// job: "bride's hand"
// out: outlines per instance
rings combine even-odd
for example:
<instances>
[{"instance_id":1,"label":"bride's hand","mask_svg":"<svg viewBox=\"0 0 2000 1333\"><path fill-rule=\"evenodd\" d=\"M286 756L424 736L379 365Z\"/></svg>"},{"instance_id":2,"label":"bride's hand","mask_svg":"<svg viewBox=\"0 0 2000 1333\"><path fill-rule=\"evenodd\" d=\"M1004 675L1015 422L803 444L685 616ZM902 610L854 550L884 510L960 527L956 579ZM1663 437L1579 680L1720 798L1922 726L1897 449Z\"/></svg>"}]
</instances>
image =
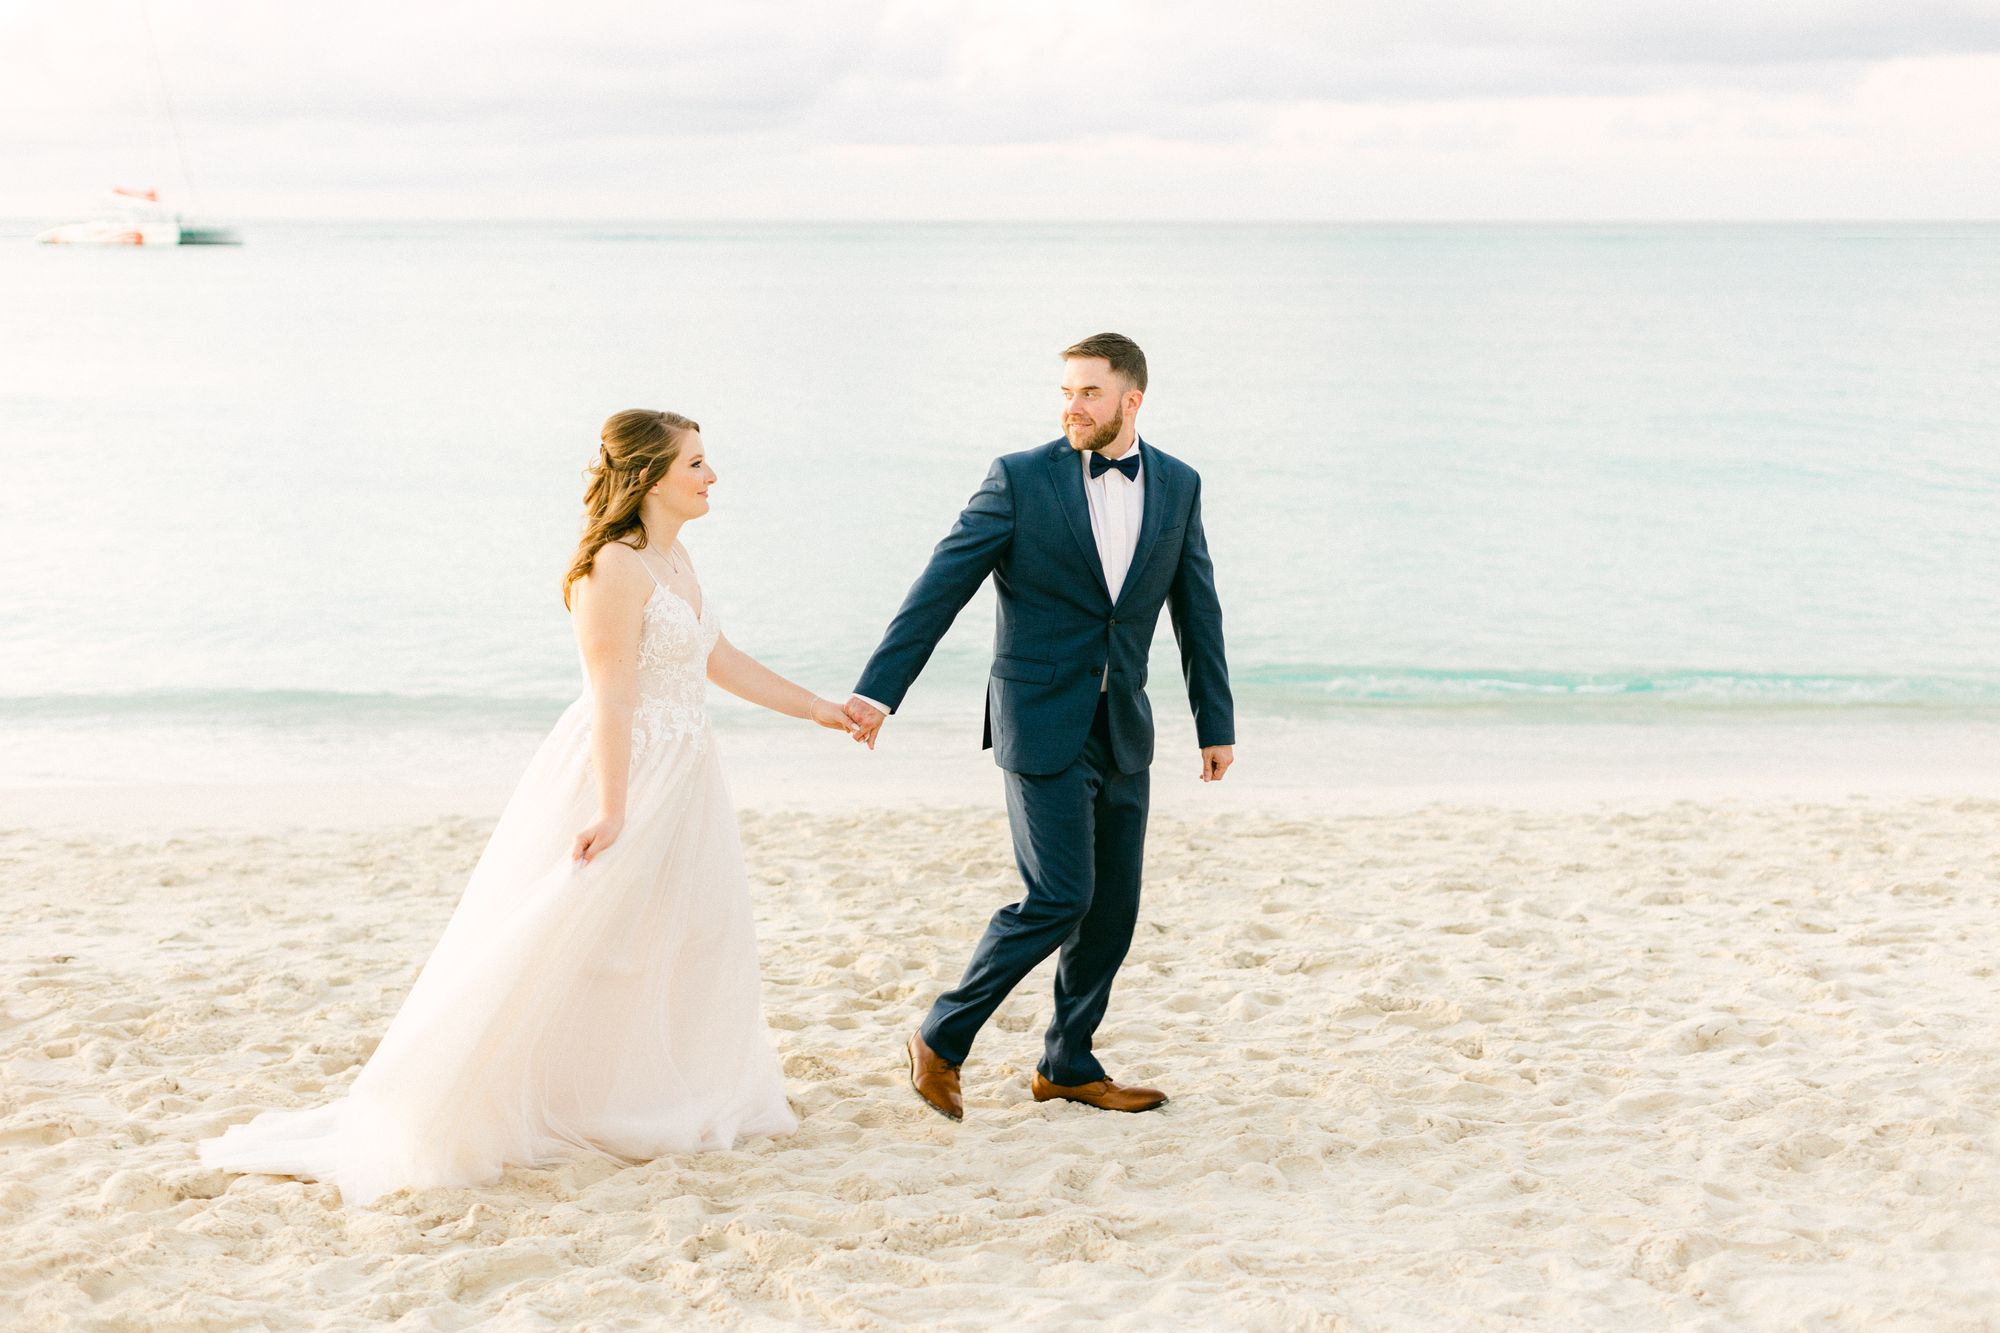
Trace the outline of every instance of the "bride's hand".
<instances>
[{"instance_id":1,"label":"bride's hand","mask_svg":"<svg viewBox=\"0 0 2000 1333\"><path fill-rule=\"evenodd\" d=\"M830 700L816 696L810 706L810 720L821 727L840 730L849 735L853 735L857 729L841 707Z\"/></svg>"},{"instance_id":2,"label":"bride's hand","mask_svg":"<svg viewBox=\"0 0 2000 1333\"><path fill-rule=\"evenodd\" d=\"M572 853L572 860L587 863L614 843L622 831L623 817L600 816L598 820L580 833L575 840Z\"/></svg>"}]
</instances>

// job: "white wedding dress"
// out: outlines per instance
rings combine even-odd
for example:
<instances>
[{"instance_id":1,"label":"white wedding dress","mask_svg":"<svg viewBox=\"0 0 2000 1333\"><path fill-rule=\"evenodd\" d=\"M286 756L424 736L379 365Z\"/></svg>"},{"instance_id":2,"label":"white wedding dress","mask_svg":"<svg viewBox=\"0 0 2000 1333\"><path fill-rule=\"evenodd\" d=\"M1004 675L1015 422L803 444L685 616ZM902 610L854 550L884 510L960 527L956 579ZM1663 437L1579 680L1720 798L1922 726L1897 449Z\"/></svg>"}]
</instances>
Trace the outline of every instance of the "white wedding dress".
<instances>
[{"instance_id":1,"label":"white wedding dress","mask_svg":"<svg viewBox=\"0 0 2000 1333\"><path fill-rule=\"evenodd\" d=\"M699 611L657 581L644 609L626 822L618 840L586 866L570 861L574 838L596 818L596 787L589 756L593 704L587 683L538 750L505 808L436 947L379 1043L343 1098L313 1109L267 1111L198 1145L206 1166L332 1181L346 1203L363 1204L401 1187L458 1187L491 1183L509 1166L534 1166L593 1152L633 1164L670 1154L732 1147L743 1136L787 1133L797 1127L765 1025L750 899L735 813L709 729L705 664L720 632L708 596Z\"/></svg>"}]
</instances>

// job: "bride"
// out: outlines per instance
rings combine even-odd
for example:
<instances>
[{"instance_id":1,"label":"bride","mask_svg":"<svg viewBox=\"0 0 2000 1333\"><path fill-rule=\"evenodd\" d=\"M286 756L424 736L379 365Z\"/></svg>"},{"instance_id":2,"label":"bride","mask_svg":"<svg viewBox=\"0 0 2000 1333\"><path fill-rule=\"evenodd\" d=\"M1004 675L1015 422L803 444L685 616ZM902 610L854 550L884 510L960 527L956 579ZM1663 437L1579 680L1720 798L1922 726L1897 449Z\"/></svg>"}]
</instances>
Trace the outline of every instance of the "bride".
<instances>
[{"instance_id":1,"label":"bride","mask_svg":"<svg viewBox=\"0 0 2000 1333\"><path fill-rule=\"evenodd\" d=\"M787 1133L796 1127L762 1015L752 914L736 819L705 711L706 680L763 707L852 734L841 707L776 674L728 642L677 535L684 524L708 511L712 471L696 423L673 413L632 409L609 418L585 496L586 529L563 588L585 670L585 688L542 743L509 800L439 941L398 1013L343 1098L318 1108L268 1111L199 1144L200 1161L211 1167L332 1181L346 1203L366 1204L391 1189L488 1184L510 1166L543 1165L581 1151L635 1163L670 1154L732 1147L741 1136Z\"/></svg>"}]
</instances>

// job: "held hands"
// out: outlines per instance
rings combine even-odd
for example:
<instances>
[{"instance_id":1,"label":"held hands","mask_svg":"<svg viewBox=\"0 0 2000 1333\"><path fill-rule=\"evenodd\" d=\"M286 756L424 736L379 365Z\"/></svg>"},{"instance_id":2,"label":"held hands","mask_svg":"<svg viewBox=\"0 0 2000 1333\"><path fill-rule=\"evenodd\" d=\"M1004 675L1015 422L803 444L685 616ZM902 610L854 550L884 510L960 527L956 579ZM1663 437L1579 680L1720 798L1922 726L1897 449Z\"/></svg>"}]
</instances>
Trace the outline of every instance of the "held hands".
<instances>
[{"instance_id":1,"label":"held hands","mask_svg":"<svg viewBox=\"0 0 2000 1333\"><path fill-rule=\"evenodd\" d=\"M588 863L614 843L622 831L624 821L622 816L600 815L599 819L580 833L573 844L572 857L574 862Z\"/></svg>"},{"instance_id":2,"label":"held hands","mask_svg":"<svg viewBox=\"0 0 2000 1333\"><path fill-rule=\"evenodd\" d=\"M875 746L876 737L886 719L887 715L865 702L858 696L852 696L845 705L844 714L854 724L850 732L857 741L864 742L872 750Z\"/></svg>"},{"instance_id":3,"label":"held hands","mask_svg":"<svg viewBox=\"0 0 2000 1333\"><path fill-rule=\"evenodd\" d=\"M815 696L809 707L809 720L821 727L840 730L859 739L858 728L849 715L841 706L828 699Z\"/></svg>"},{"instance_id":4,"label":"held hands","mask_svg":"<svg viewBox=\"0 0 2000 1333\"><path fill-rule=\"evenodd\" d=\"M1204 782L1219 782L1233 762L1233 747L1228 745L1218 746L1203 747L1201 751L1202 765L1200 780Z\"/></svg>"}]
</instances>

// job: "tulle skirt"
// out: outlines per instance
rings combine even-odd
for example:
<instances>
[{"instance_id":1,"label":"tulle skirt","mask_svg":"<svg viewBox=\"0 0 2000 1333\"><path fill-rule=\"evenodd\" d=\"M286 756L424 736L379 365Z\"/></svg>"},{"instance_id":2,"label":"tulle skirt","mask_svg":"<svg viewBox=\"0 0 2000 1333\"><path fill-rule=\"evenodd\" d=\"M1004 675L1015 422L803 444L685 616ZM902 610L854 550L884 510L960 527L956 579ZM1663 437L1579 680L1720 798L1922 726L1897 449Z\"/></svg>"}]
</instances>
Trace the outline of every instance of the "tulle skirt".
<instances>
[{"instance_id":1,"label":"tulle skirt","mask_svg":"<svg viewBox=\"0 0 2000 1333\"><path fill-rule=\"evenodd\" d=\"M569 859L575 835L595 817L595 785L589 767L590 704L573 703L538 750L499 821L442 936L380 1042L342 1099L311 1109L267 1111L199 1144L200 1160L211 1167L332 1181L347 1204L366 1204L389 1190L490 1184L509 1166L537 1166L591 1153L635 1163L666 1155L732 1147L742 1137L796 1129L765 1022L748 885L734 808L706 720L682 733L635 744L625 826L615 844L584 867Z\"/></svg>"}]
</instances>

